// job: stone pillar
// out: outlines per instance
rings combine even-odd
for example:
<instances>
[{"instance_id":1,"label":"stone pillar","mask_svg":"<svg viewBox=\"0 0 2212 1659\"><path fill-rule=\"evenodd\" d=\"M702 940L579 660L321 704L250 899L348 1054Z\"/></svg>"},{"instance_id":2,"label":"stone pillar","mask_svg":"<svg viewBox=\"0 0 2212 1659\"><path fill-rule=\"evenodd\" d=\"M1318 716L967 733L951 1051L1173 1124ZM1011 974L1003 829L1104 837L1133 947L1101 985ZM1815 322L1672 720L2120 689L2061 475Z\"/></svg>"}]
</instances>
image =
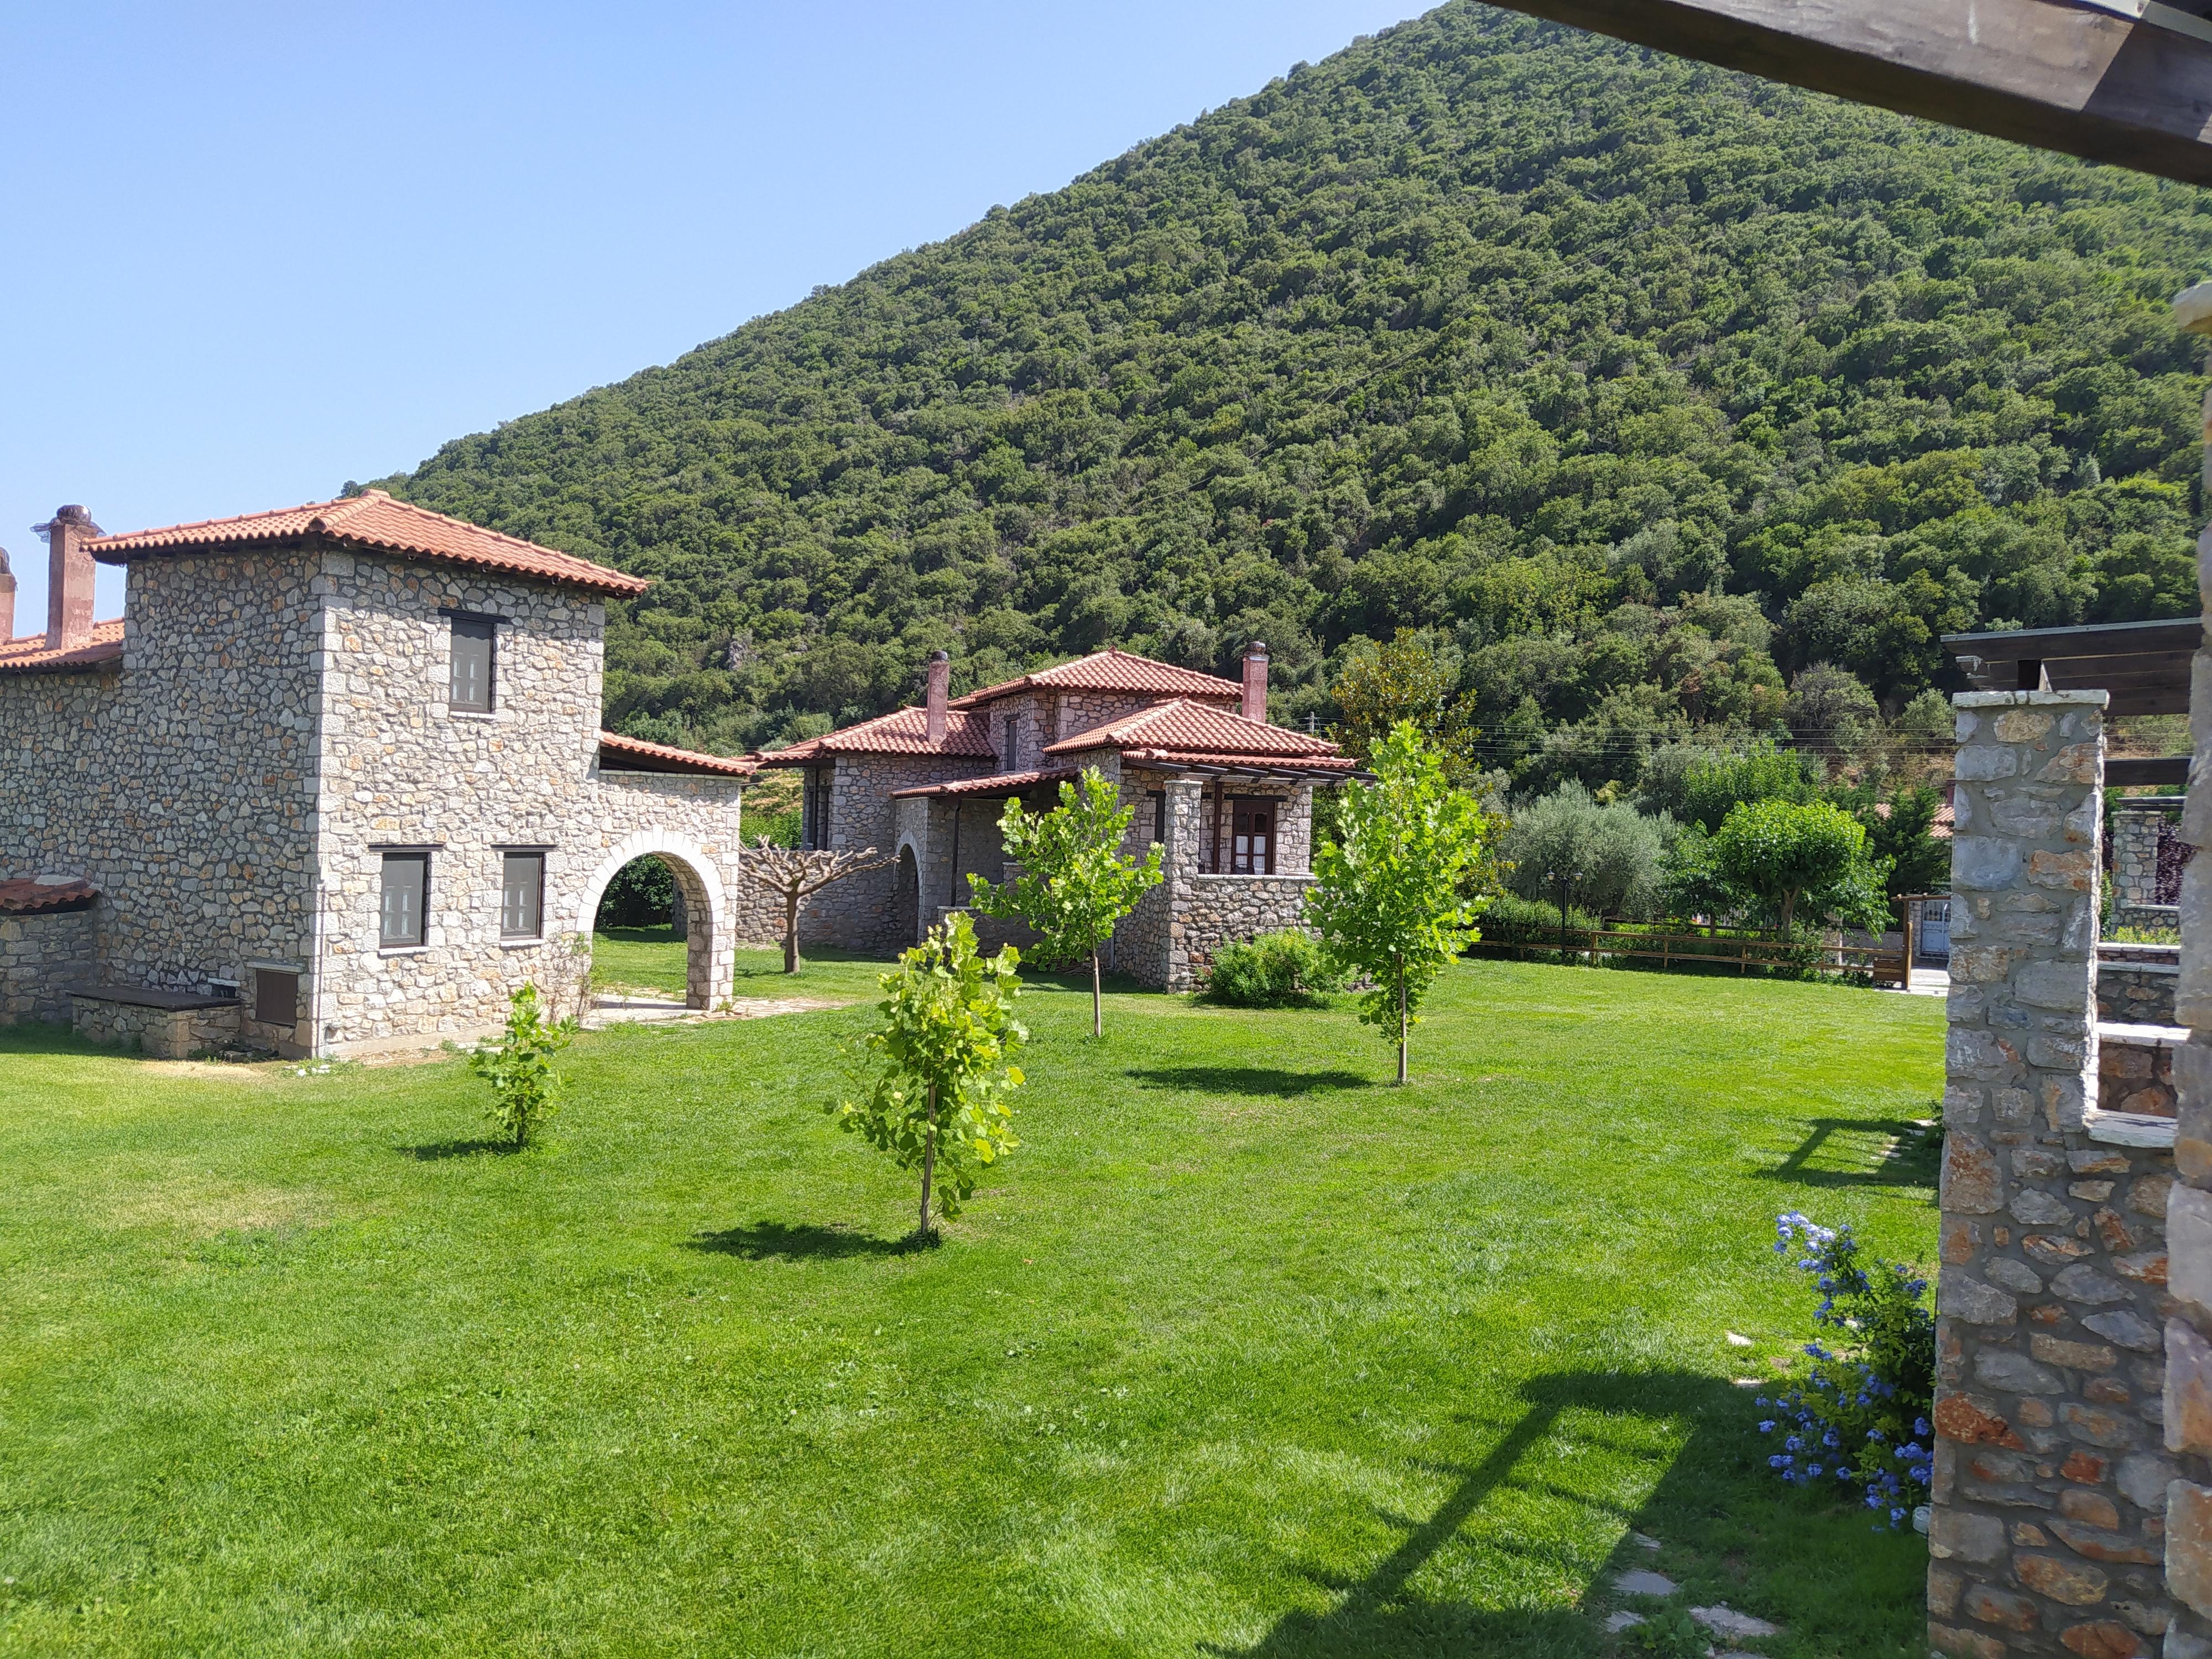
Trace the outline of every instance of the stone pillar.
<instances>
[{"instance_id":1,"label":"stone pillar","mask_svg":"<svg viewBox=\"0 0 2212 1659\"><path fill-rule=\"evenodd\" d=\"M2104 692L2002 692L1959 696L1952 919L1929 1590L1931 1644L1939 1651L1988 1659L2015 1655L2153 1656L2172 1620L2159 1571L2168 1465L2159 1452L2164 1207L2171 1181L2170 1125L2099 1109L2094 1000Z\"/></svg>"},{"instance_id":2,"label":"stone pillar","mask_svg":"<svg viewBox=\"0 0 2212 1659\"><path fill-rule=\"evenodd\" d=\"M1166 901L1166 961L1165 989L1185 992L1192 988L1190 916L1201 844L1209 829L1205 814L1204 786L1199 779L1170 776L1165 783L1167 837L1164 844L1163 879L1159 890Z\"/></svg>"},{"instance_id":3,"label":"stone pillar","mask_svg":"<svg viewBox=\"0 0 2212 1659\"><path fill-rule=\"evenodd\" d=\"M2212 948L2207 926L2212 914L2212 860L2193 858L2184 872L2180 906L2181 969L2176 999L2176 1021L2192 1033L2173 1057L2179 1118L2174 1151L2178 1182L2172 1189L2166 1221L2171 1249L2169 1317L2165 1328L2164 1443L2179 1466L2167 1492L2165 1574L2179 1615L2164 1645L2167 1659L2212 1659ZM2194 848L2212 845L2212 791L2196 775L2212 742L2212 654L2200 650L2192 665L2191 726L2196 756L2180 833ZM2212 283L2185 292L2175 302L2176 317L2191 331L2212 335ZM2200 588L2212 604L2212 529L2198 543ZM2206 433L2212 439L2212 397L2207 397ZM2212 489L2212 453L2208 453L2207 484Z\"/></svg>"}]
</instances>

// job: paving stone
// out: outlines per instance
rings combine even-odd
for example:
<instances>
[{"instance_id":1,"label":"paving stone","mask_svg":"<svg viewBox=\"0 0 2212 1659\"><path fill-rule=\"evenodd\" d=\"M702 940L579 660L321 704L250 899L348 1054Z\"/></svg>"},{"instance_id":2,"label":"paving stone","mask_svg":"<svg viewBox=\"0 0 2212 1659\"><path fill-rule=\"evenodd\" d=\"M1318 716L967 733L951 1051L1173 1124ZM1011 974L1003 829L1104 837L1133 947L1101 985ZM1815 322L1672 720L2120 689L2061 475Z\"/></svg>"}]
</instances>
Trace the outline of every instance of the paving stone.
<instances>
[{"instance_id":1,"label":"paving stone","mask_svg":"<svg viewBox=\"0 0 2212 1659\"><path fill-rule=\"evenodd\" d=\"M1729 1639L1757 1639L1780 1634L1779 1627L1762 1619L1729 1608L1723 1603L1709 1607L1690 1608L1690 1615L1694 1620L1716 1636Z\"/></svg>"},{"instance_id":2,"label":"paving stone","mask_svg":"<svg viewBox=\"0 0 2212 1659\"><path fill-rule=\"evenodd\" d=\"M1616 1574L1612 1584L1617 1593L1629 1595L1668 1597L1677 1594L1680 1586L1662 1574L1646 1569L1632 1569Z\"/></svg>"}]
</instances>

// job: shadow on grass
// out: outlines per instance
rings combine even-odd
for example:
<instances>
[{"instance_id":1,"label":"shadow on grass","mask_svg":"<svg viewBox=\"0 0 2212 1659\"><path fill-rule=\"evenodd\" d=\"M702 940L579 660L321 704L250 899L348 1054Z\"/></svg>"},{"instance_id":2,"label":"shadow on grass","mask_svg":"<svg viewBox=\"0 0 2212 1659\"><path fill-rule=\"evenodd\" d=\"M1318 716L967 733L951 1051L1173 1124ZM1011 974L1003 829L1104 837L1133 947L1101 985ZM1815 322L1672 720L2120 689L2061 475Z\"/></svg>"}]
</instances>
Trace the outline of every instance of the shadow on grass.
<instances>
[{"instance_id":1,"label":"shadow on grass","mask_svg":"<svg viewBox=\"0 0 2212 1659\"><path fill-rule=\"evenodd\" d=\"M858 1256L884 1257L908 1255L935 1248L941 1241L941 1234L910 1235L891 1241L855 1232L841 1226L764 1221L735 1228L696 1233L687 1243L688 1248L703 1252L733 1255L750 1260L795 1260L834 1259Z\"/></svg>"},{"instance_id":2,"label":"shadow on grass","mask_svg":"<svg viewBox=\"0 0 2212 1659\"><path fill-rule=\"evenodd\" d=\"M1886 1186L1935 1188L1939 1179L1942 1136L1941 1127L1927 1127L1911 1121L1827 1117L1806 1120L1809 1132L1805 1139L1773 1169L1757 1172L1759 1178L1815 1187ZM1852 1140L1874 1136L1884 1137L1887 1144L1879 1151L1854 1149ZM1813 1161L1824 1156L1834 1161L1826 1167L1815 1167ZM1833 1167L1856 1158L1862 1168Z\"/></svg>"},{"instance_id":3,"label":"shadow on grass","mask_svg":"<svg viewBox=\"0 0 2212 1659\"><path fill-rule=\"evenodd\" d=\"M96 1044L77 1035L70 1024L58 1022L27 1022L0 1028L0 1053L46 1055L66 1055L138 1059L137 1050Z\"/></svg>"},{"instance_id":4,"label":"shadow on grass","mask_svg":"<svg viewBox=\"0 0 2212 1659\"><path fill-rule=\"evenodd\" d=\"M1288 1613L1249 1648L1201 1643L1199 1652L1223 1659L1413 1658L1449 1653L1549 1659L1605 1651L1601 1626L1613 1572L1653 1560L1626 1534L1644 1529L1686 1546L1699 1518L1730 1513L1731 1525L1760 1525L1759 1503L1746 1504L1744 1441L1751 1416L1741 1392L1712 1376L1670 1371L1650 1373L1565 1373L1538 1377L1523 1386L1524 1413L1504 1437L1474 1466L1424 1462L1419 1468L1455 1480L1447 1497L1426 1519L1380 1516L1405 1535L1398 1547L1356 1581L1306 1567L1301 1574L1336 1599L1329 1611ZM1498 1608L1422 1595L1413 1583L1503 1489L1582 1504L1597 1526L1624 1528L1613 1559L1587 1581L1579 1608ZM1638 1430L1668 1419L1690 1431L1644 1501L1628 1512L1595 1492L1568 1492L1546 1469L1519 1471L1517 1466L1553 1433L1568 1411L1577 1414L1565 1431L1579 1447L1614 1437L1634 1447ZM1756 1578L1781 1579L1791 1568L1779 1546L1767 1559L1711 1563L1714 1569L1747 1565L1753 1581L1730 1589L1729 1605L1778 1618ZM1793 1529L1804 1507L1777 1486L1771 1495L1775 1530Z\"/></svg>"},{"instance_id":5,"label":"shadow on grass","mask_svg":"<svg viewBox=\"0 0 2212 1659\"><path fill-rule=\"evenodd\" d=\"M514 1155L522 1150L512 1139L470 1138L452 1139L400 1147L397 1149L402 1155L416 1161L428 1162L481 1156L494 1157Z\"/></svg>"},{"instance_id":6,"label":"shadow on grass","mask_svg":"<svg viewBox=\"0 0 2212 1659\"><path fill-rule=\"evenodd\" d=\"M1306 1073L1259 1066L1188 1066L1156 1068L1132 1068L1124 1074L1149 1087L1222 1094L1256 1095L1285 1097L1331 1091L1371 1088L1374 1080L1363 1074L1341 1068Z\"/></svg>"}]
</instances>

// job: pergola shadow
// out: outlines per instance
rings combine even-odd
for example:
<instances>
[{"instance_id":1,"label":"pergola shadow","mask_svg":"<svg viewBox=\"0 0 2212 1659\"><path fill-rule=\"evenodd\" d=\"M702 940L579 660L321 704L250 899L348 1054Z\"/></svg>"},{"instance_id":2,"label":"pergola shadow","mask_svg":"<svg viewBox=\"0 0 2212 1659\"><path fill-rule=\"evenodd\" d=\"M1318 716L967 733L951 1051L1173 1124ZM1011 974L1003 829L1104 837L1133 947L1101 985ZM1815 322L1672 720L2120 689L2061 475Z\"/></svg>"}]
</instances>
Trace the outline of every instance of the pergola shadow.
<instances>
[{"instance_id":1,"label":"pergola shadow","mask_svg":"<svg viewBox=\"0 0 2212 1659\"><path fill-rule=\"evenodd\" d=\"M1922 1187L1933 1190L1937 1184L1942 1137L1939 1121L1933 1128L1921 1122L1900 1119L1869 1119L1831 1116L1806 1119L1807 1136L1778 1166L1755 1172L1758 1178L1813 1187L1837 1188L1859 1186ZM1830 1153L1838 1139L1877 1136L1886 1137L1887 1144L1861 1168L1816 1167L1814 1161Z\"/></svg>"}]
</instances>

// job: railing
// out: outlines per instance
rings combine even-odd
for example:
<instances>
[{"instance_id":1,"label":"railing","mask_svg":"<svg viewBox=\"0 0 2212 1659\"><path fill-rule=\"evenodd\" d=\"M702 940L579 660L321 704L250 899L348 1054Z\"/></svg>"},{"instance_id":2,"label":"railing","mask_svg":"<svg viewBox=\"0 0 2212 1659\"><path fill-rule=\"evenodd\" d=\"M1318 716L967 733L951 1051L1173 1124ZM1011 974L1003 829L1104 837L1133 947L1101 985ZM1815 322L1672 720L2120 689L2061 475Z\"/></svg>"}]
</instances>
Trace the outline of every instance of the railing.
<instances>
[{"instance_id":1,"label":"railing","mask_svg":"<svg viewBox=\"0 0 2212 1659\"><path fill-rule=\"evenodd\" d=\"M1553 945L1531 939L1507 944L1480 944L1475 948L1583 957L1594 968L1607 959L1656 961L1663 969L1679 967L1734 968L1744 976L1756 968L1863 976L1877 985L1910 986L1909 952L1875 945L1782 941L1750 936L1665 933L1611 927L1564 932Z\"/></svg>"}]
</instances>

